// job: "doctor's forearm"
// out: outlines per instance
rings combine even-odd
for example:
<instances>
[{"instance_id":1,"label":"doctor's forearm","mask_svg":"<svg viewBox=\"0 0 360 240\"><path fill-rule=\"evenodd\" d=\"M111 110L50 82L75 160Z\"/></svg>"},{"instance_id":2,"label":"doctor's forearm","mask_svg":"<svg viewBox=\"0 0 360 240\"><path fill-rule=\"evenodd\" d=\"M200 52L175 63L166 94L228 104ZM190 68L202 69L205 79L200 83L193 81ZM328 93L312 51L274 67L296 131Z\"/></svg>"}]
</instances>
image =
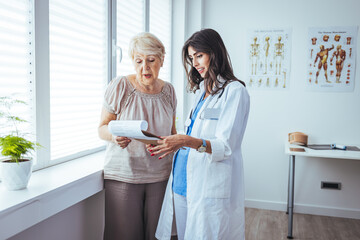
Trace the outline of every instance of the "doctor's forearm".
<instances>
[{"instance_id":1,"label":"doctor's forearm","mask_svg":"<svg viewBox=\"0 0 360 240\"><path fill-rule=\"evenodd\" d=\"M190 136L186 136L186 138L184 142L184 146L187 147L194 148L192 149L197 149L203 144L202 139L196 138ZM209 140L205 140L206 142L206 152L208 153L212 153L211 144Z\"/></svg>"}]
</instances>

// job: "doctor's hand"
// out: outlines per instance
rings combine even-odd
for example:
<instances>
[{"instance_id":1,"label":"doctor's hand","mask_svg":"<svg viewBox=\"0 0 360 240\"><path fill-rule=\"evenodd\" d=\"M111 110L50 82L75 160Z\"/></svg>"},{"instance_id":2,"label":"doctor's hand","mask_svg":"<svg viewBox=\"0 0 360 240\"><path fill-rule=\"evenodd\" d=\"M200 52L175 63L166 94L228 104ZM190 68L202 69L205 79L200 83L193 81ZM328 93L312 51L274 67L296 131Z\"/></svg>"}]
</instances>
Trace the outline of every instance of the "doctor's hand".
<instances>
[{"instance_id":1,"label":"doctor's hand","mask_svg":"<svg viewBox=\"0 0 360 240\"><path fill-rule=\"evenodd\" d=\"M159 158L160 159L161 159L170 154L175 152L180 148L184 146L185 146L186 140L189 136L180 134L175 134L177 135L173 135L165 137L161 137L161 140L158 140L158 145L157 146L149 145L146 146L148 150L151 154L151 156L162 154Z\"/></svg>"},{"instance_id":2,"label":"doctor's hand","mask_svg":"<svg viewBox=\"0 0 360 240\"><path fill-rule=\"evenodd\" d=\"M122 149L126 148L131 141L132 140L126 137L116 136L112 136L112 142L113 142L118 145L122 148L124 148Z\"/></svg>"}]
</instances>

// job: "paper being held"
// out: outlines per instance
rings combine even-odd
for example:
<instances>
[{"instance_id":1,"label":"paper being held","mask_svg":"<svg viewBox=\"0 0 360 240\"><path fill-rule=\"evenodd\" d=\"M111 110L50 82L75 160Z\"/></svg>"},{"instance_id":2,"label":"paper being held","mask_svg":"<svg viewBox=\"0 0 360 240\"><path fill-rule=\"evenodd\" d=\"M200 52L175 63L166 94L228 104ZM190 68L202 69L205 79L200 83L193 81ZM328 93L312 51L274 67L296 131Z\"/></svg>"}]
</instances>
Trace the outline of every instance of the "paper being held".
<instances>
[{"instance_id":1,"label":"paper being held","mask_svg":"<svg viewBox=\"0 0 360 240\"><path fill-rule=\"evenodd\" d=\"M143 120L111 120L108 125L108 129L112 135L117 136L121 136L135 139L143 142L147 144L157 144L157 140L161 139L160 138L154 134L151 133L146 131L148 127L148 125L147 121Z\"/></svg>"}]
</instances>

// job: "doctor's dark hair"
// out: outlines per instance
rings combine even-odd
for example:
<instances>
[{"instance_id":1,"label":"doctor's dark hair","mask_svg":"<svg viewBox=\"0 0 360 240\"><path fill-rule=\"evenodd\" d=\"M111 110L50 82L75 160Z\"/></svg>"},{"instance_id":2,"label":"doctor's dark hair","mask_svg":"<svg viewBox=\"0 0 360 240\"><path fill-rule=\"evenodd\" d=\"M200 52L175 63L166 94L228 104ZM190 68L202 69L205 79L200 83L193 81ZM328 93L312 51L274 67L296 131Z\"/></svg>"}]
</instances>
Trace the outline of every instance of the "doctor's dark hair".
<instances>
[{"instance_id":1,"label":"doctor's dark hair","mask_svg":"<svg viewBox=\"0 0 360 240\"><path fill-rule=\"evenodd\" d=\"M188 81L188 87L191 92L195 92L199 88L199 84L204 81L205 90L213 95L224 89L227 84L232 81L238 81L245 86L245 83L234 76L230 58L223 41L220 35L214 29L203 29L193 34L185 43L182 50L182 58ZM189 56L188 49L191 46L197 52L202 52L208 54L210 59L209 68L204 79L202 78L198 71L192 65L192 61ZM225 79L225 83L220 82L217 77L218 75Z\"/></svg>"}]
</instances>

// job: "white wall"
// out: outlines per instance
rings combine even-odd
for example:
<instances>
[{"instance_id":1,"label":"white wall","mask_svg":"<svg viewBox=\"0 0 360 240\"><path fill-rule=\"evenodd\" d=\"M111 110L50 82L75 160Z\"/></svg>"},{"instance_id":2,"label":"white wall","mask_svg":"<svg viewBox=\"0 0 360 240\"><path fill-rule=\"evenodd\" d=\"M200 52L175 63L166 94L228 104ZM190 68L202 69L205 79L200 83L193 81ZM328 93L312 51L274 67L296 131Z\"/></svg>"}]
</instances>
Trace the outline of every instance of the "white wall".
<instances>
[{"instance_id":1,"label":"white wall","mask_svg":"<svg viewBox=\"0 0 360 240\"><path fill-rule=\"evenodd\" d=\"M47 219L8 239L9 240L63 240L67 239L70 240L100 240L103 238L104 216L104 190L86 199Z\"/></svg>"},{"instance_id":2,"label":"white wall","mask_svg":"<svg viewBox=\"0 0 360 240\"><path fill-rule=\"evenodd\" d=\"M333 142L360 143L360 100L359 73L356 78L355 91L350 93L323 93L305 92L302 82L306 75L305 39L307 35L307 28L311 26L347 26L360 25L360 16L357 12L360 7L360 2L353 0L343 0L341 5L335 0L302 1L288 0L259 1L229 0L186 0L180 1L174 0L173 43L174 68L173 72L178 98L188 95L181 90L185 85L181 82L183 75L181 61L181 52L182 42L194 32L202 27L214 28L222 35L231 57L236 75L241 79L245 79L246 54L245 43L247 28L293 27L291 78L291 89L286 92L270 92L250 91L251 99L251 110L248 126L243 144L245 162L246 206L285 211L287 194L288 160L284 154L283 145L289 131L302 131L309 134L311 143L329 143ZM295 212L300 212L360 218L360 162L348 160L303 158L298 157L296 162L295 197ZM104 197L102 192L71 207L11 238L11 240L24 239L34 240L57 239L101 239L103 226L103 211ZM320 190L320 184L322 180L342 182L342 191ZM179 106L187 113L191 99L187 98L179 101L185 106ZM355 70L360 71L359 65ZM357 57L360 52L358 47Z\"/></svg>"},{"instance_id":3,"label":"white wall","mask_svg":"<svg viewBox=\"0 0 360 240\"><path fill-rule=\"evenodd\" d=\"M297 1L293 0L260 0L256 1L244 0L197 0L186 1L188 12L186 27L184 32L199 30L201 25L206 28L213 28L221 34L231 57L235 73L240 79L245 79L245 67L247 63L246 38L246 32L248 28L292 28L291 71L291 88L286 92L270 91L260 91L250 90L251 100L251 108L247 131L243 141L246 191L246 206L278 210L285 210L287 195L288 159L284 154L284 144L288 132L301 131L309 135L309 143L330 143L335 142L349 144L360 143L360 83L359 74L356 75L354 92L344 93L333 93L307 92L304 87L306 72L306 42L308 27L335 26L352 26L360 24L360 16L357 11L360 7L360 2L356 0L345 0L340 2L333 0L320 0L316 1L308 0ZM295 212L313 213L327 215L360 218L360 161L348 160L304 158L298 157L296 161L295 192ZM320 190L320 184L322 180L342 182L342 190ZM194 18L194 14L199 14L202 16ZM357 59L360 53L359 46L357 52ZM360 72L359 65L355 71ZM183 31L181 28L173 31Z\"/></svg>"}]
</instances>

